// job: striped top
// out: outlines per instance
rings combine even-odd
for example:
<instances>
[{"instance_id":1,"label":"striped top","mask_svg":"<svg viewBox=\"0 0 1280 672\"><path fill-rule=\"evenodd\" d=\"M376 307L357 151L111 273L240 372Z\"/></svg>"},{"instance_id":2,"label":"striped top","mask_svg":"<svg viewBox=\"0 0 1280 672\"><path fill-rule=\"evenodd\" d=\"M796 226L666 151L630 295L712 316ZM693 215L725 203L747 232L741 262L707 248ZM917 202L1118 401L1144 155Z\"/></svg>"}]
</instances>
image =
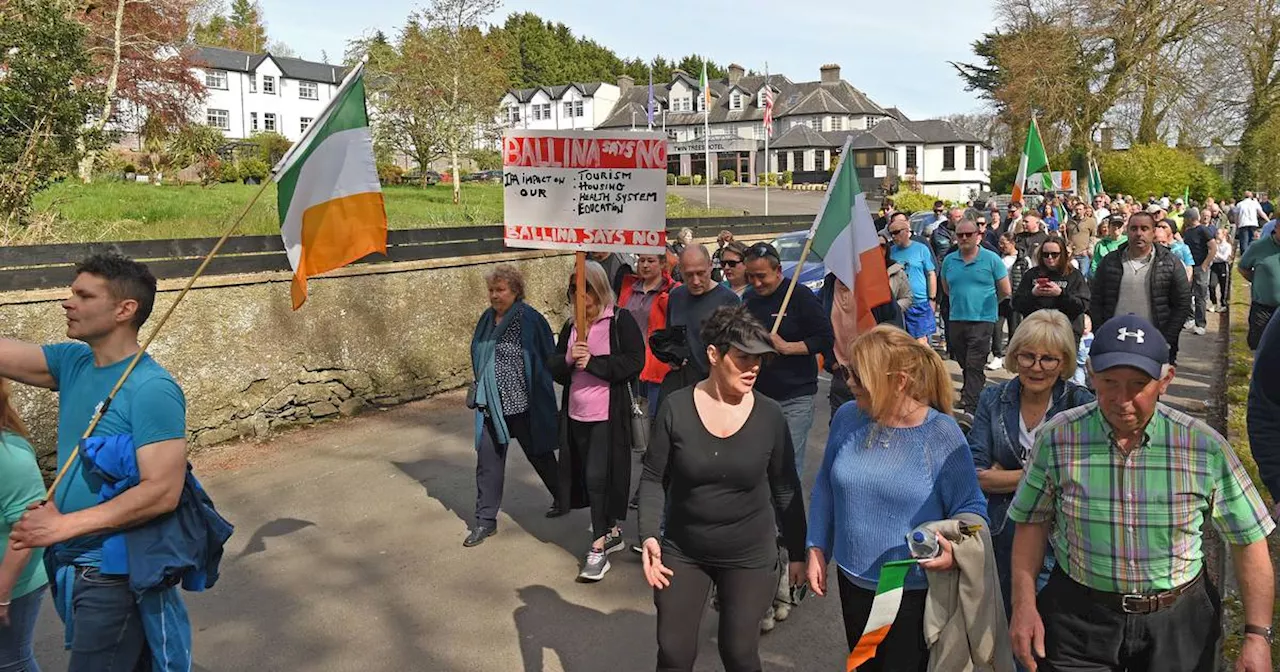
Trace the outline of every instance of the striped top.
<instances>
[{"instance_id":1,"label":"striped top","mask_svg":"<svg viewBox=\"0 0 1280 672\"><path fill-rule=\"evenodd\" d=\"M1207 512L1226 544L1245 545L1265 538L1275 526L1248 474L1226 440L1204 422L1159 403L1147 427L1144 443L1126 454L1114 446L1114 434L1095 402L1060 413L1040 429L1030 462L1008 513L1011 520L1023 523L1053 522L1049 539L1060 565L1073 580L1099 591L1123 593L1149 593L1169 590L1189 582L1202 571L1203 558L1201 529Z\"/></svg>"}]
</instances>

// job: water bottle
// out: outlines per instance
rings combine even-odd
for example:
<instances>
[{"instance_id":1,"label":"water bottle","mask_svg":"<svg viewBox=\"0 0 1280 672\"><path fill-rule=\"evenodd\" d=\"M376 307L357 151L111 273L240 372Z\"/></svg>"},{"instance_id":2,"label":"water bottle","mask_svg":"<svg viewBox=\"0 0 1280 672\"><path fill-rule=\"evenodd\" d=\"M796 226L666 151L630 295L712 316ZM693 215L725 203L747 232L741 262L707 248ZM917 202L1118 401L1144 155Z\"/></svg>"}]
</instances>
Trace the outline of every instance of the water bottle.
<instances>
[{"instance_id":1,"label":"water bottle","mask_svg":"<svg viewBox=\"0 0 1280 672\"><path fill-rule=\"evenodd\" d=\"M912 557L919 559L931 559L939 556L942 552L934 531L923 525L916 528L906 536L907 541Z\"/></svg>"}]
</instances>

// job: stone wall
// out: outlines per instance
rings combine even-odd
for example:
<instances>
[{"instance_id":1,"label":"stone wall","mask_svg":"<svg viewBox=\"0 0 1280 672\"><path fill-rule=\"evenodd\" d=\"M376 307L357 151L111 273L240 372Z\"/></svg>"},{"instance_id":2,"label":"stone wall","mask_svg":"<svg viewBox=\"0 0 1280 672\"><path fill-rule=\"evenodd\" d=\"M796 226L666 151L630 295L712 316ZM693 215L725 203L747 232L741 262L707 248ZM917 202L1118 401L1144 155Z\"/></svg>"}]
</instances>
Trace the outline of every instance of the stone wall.
<instances>
[{"instance_id":1,"label":"stone wall","mask_svg":"<svg viewBox=\"0 0 1280 672\"><path fill-rule=\"evenodd\" d=\"M572 258L531 252L462 259L352 267L310 282L310 300L297 312L291 311L288 273L203 279L184 301L148 352L176 376L187 397L189 438L196 447L240 437L259 437L279 429L357 413L366 407L398 404L464 385L470 376L469 343L476 321L487 305L484 275L497 261L511 261L525 273L528 301L545 315L556 331L570 313L563 292L572 269ZM0 336L41 343L65 340L65 317L59 303L66 290L0 294ZM16 405L33 430L33 442L43 457L55 448L57 404L54 394L17 385ZM150 328L176 296L183 282L163 282Z\"/></svg>"}]
</instances>

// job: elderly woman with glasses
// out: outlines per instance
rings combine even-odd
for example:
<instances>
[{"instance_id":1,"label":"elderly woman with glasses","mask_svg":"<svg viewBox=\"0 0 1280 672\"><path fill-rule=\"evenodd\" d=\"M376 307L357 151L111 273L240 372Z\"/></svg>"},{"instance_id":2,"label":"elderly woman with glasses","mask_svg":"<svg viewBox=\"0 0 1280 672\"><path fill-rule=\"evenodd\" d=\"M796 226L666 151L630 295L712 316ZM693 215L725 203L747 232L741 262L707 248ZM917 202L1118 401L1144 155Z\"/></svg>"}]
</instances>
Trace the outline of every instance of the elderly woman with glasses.
<instances>
[{"instance_id":1,"label":"elderly woman with glasses","mask_svg":"<svg viewBox=\"0 0 1280 672\"><path fill-rule=\"evenodd\" d=\"M977 472L977 480L988 500L987 510L1006 614L1010 613L1011 552L1015 526L1006 521L1006 514L1020 480L1038 429L1058 413L1094 401L1094 394L1070 381L1077 367L1076 344L1070 323L1061 311L1047 309L1034 312L1021 322L1008 347L1004 368L1017 376L1007 382L987 387L981 394L968 440ZM1052 555L1047 555L1047 568L1052 568ZM1046 569L1041 576L1047 581Z\"/></svg>"},{"instance_id":2,"label":"elderly woman with glasses","mask_svg":"<svg viewBox=\"0 0 1280 672\"><path fill-rule=\"evenodd\" d=\"M813 487L807 542L809 587L820 596L827 592L827 561L835 559L846 638L852 651L871 616L877 583L886 562L912 557L905 538L918 525L968 514L985 519L987 505L971 467L972 457L962 430L951 415L954 392L947 369L937 352L896 327L881 324L857 338L849 349L847 380L856 400L841 407L831 425L824 459ZM859 670L927 670L929 658L923 626L928 580L921 570L948 571L956 567L950 542L940 538L941 556L921 561L906 574L900 610L872 659Z\"/></svg>"},{"instance_id":3,"label":"elderly woman with glasses","mask_svg":"<svg viewBox=\"0 0 1280 672\"><path fill-rule=\"evenodd\" d=\"M1036 253L1038 263L1026 271L1012 298L1013 309L1025 317L1039 310L1050 309L1063 313L1071 323L1076 344L1082 336L1084 329L1084 316L1088 310L1091 296L1089 283L1080 271L1072 266L1065 239L1055 236L1044 241Z\"/></svg>"}]
</instances>

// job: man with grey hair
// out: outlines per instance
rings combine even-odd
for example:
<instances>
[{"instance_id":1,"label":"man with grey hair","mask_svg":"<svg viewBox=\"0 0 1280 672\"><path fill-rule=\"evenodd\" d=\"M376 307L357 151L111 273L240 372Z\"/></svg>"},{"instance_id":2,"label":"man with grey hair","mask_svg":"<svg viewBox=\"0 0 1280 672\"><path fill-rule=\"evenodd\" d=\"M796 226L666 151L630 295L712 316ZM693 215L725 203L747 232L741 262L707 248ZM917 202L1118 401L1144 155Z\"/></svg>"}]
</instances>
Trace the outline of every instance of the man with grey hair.
<instances>
[{"instance_id":1,"label":"man with grey hair","mask_svg":"<svg viewBox=\"0 0 1280 672\"><path fill-rule=\"evenodd\" d=\"M679 256L678 261L683 283L670 291L667 307L667 328L677 327L684 328L690 351L690 359L682 365L674 365L662 383L661 397L675 390L700 381L708 375L709 367L705 346L700 340L700 329L717 307L740 304L740 298L731 290L713 281L711 277L712 261L711 254L703 244L687 245Z\"/></svg>"},{"instance_id":2,"label":"man with grey hair","mask_svg":"<svg viewBox=\"0 0 1280 672\"><path fill-rule=\"evenodd\" d=\"M1111 319L1097 328L1088 363L1098 401L1058 414L1037 429L1031 457L1007 516L1017 524L1013 545L1011 638L1016 657L1030 669L1116 670L1145 669L1173 672L1216 669L1221 635L1221 604L1216 590L1204 576L1203 525L1207 518L1230 548L1243 603L1242 642L1236 670L1267 672L1273 670L1270 652L1276 579L1265 539L1276 527L1254 485L1228 441L1204 422L1159 403L1175 376L1167 340L1149 320L1129 313ZM1036 588L1047 541L1059 563L1038 595Z\"/></svg>"}]
</instances>

